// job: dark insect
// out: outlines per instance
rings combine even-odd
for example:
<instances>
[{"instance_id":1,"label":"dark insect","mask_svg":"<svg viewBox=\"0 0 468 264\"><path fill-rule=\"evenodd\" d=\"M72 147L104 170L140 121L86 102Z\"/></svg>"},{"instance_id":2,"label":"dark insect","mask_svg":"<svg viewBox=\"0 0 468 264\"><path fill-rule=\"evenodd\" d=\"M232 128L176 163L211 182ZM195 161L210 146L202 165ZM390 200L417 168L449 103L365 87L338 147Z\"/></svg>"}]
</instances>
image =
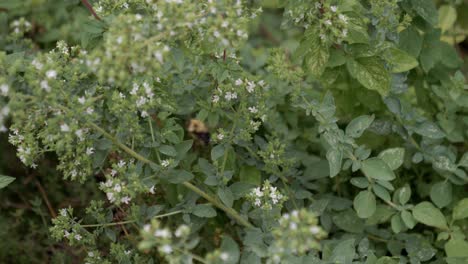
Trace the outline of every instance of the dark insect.
<instances>
[{"instance_id":1,"label":"dark insect","mask_svg":"<svg viewBox=\"0 0 468 264\"><path fill-rule=\"evenodd\" d=\"M203 143L203 145L208 145L210 141L210 135L209 131L207 127L202 121L195 119L190 119L188 124L187 127L187 131L192 134L192 135Z\"/></svg>"}]
</instances>

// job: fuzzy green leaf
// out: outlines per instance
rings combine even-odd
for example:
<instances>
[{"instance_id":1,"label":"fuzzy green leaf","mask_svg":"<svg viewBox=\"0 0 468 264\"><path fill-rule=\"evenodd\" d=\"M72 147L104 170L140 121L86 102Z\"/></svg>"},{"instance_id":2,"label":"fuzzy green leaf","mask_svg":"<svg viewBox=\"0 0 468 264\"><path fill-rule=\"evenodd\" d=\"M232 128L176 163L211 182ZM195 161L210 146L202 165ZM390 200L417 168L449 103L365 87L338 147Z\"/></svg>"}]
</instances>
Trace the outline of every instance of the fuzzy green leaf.
<instances>
[{"instance_id":1,"label":"fuzzy green leaf","mask_svg":"<svg viewBox=\"0 0 468 264\"><path fill-rule=\"evenodd\" d=\"M442 212L431 203L429 202L421 202L413 208L413 215L415 219L419 222L429 226L436 227L442 229L446 229L448 228L446 220Z\"/></svg>"},{"instance_id":2,"label":"fuzzy green leaf","mask_svg":"<svg viewBox=\"0 0 468 264\"><path fill-rule=\"evenodd\" d=\"M367 58L351 59L347 60L347 68L350 74L360 82L365 88L376 91L383 96L387 95L390 89L390 77L389 72L385 69L383 61L376 57L365 57Z\"/></svg>"}]
</instances>

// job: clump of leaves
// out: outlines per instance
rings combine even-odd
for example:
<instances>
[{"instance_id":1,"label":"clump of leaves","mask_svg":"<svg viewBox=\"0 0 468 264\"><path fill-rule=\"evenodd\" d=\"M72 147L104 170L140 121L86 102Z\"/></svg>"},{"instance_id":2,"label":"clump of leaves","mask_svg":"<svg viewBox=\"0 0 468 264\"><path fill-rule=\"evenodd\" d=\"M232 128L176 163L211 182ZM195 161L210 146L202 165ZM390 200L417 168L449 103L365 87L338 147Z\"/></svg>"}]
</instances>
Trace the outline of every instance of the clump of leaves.
<instances>
[{"instance_id":1,"label":"clump of leaves","mask_svg":"<svg viewBox=\"0 0 468 264\"><path fill-rule=\"evenodd\" d=\"M9 141L16 147L18 158L31 169L40 168L46 153L55 153L63 180L91 184L103 192L81 212L67 206L52 220L51 237L83 250L81 256L87 263L192 263L428 263L464 263L468 261L467 220L468 204L464 189L467 182L468 92L464 75L459 70L462 62L447 35L453 26L453 6L423 0L353 1L318 0L264 1L217 0L197 1L101 1L95 3L78 43L59 41L51 51L38 50L31 35L32 25L26 18L7 17L10 27L5 46L9 48L0 54L0 85L3 121L10 116ZM198 128L186 127L195 118Z\"/></svg>"}]
</instances>

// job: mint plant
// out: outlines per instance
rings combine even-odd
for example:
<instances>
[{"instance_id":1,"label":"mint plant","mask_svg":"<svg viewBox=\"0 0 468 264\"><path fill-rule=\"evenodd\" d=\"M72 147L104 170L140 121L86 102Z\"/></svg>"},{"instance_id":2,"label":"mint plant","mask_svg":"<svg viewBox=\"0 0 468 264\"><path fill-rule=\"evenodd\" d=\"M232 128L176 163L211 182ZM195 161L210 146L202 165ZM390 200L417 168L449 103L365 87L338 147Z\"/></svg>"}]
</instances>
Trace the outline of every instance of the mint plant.
<instances>
[{"instance_id":1,"label":"mint plant","mask_svg":"<svg viewBox=\"0 0 468 264\"><path fill-rule=\"evenodd\" d=\"M61 252L85 263L443 263L455 264L468 262L467 218L468 214L467 181L468 91L458 44L463 40L466 30L461 19L467 6L459 1L401 0L313 0L258 1L210 0L197 1L175 0L100 0L63 2L49 11L24 11L38 4L0 2L1 20L9 28L2 32L0 59L0 127L16 150L16 156L29 171L41 171L54 165L60 184L74 183L85 198L80 204L52 204L41 190L50 216L43 220L52 239L73 253ZM58 10L75 14L65 21L47 15ZM13 177L1 176L0 187L14 188ZM49 33L64 27L63 35Z\"/></svg>"}]
</instances>

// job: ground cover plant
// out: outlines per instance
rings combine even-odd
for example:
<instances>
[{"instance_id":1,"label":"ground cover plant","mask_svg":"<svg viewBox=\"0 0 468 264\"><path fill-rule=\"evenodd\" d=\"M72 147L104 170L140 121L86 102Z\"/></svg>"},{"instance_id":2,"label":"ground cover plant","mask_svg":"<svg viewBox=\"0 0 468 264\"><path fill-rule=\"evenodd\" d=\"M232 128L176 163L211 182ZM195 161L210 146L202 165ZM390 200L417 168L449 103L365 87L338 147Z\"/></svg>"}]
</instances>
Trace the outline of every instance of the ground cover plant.
<instances>
[{"instance_id":1,"label":"ground cover plant","mask_svg":"<svg viewBox=\"0 0 468 264\"><path fill-rule=\"evenodd\" d=\"M364 263L368 264L417 263L468 264L468 189L468 87L466 83L465 40L468 30L468 4L462 1L398 0L195 0L10 1L0 0L0 123L2 151L0 185L0 263Z\"/></svg>"}]
</instances>

